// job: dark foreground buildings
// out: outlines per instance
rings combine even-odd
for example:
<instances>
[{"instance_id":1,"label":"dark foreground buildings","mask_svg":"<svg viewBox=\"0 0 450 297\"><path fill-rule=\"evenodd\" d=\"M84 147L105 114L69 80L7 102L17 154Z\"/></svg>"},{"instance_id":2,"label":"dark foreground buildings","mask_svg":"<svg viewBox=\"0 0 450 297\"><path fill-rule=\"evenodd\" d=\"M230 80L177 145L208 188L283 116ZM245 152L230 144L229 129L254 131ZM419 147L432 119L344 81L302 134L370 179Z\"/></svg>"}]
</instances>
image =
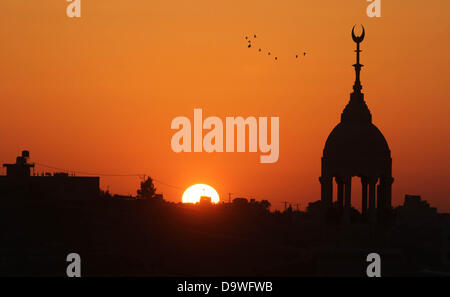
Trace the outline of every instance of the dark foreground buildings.
<instances>
[{"instance_id":1,"label":"dark foreground buildings","mask_svg":"<svg viewBox=\"0 0 450 297\"><path fill-rule=\"evenodd\" d=\"M17 156L15 164L3 164L6 169L6 176L0 176L0 196L15 199L22 197L25 198L36 198L42 200L50 200L54 199L67 200L84 200L95 199L99 197L99 177L88 177L72 176L66 173L56 173L52 174L48 173L41 175L35 175L31 173L31 169L36 165L32 163L28 163L29 155L29 151L23 151L21 156Z\"/></svg>"},{"instance_id":2,"label":"dark foreground buildings","mask_svg":"<svg viewBox=\"0 0 450 297\"><path fill-rule=\"evenodd\" d=\"M364 101L359 78L360 65L358 57L355 66L357 77L350 101L342 115L341 123L332 132L325 146L322 166L322 201L311 203L306 212L288 208L283 212L269 212L270 203L265 200L259 202L236 197L232 203L211 204L209 197L202 197L200 205L167 202L159 195L142 195L157 190L146 181L142 182L138 197L104 194L98 199L90 199L98 196L98 177L77 177L61 174L38 176L31 172L35 165L29 163L27 150L12 164L5 164L7 175L0 177L0 193L10 198L0 200L0 276L66 276L67 254L77 252L82 258L82 276L253 276L366 276L367 256L373 253L381 255L381 276L442 275L450 274L450 215L438 213L418 196L406 196L404 204L391 210L391 161L389 148L382 134L371 122L371 115ZM352 176L361 177L364 186L362 193L365 217L381 210L392 211L392 219L371 224L356 210L351 208L350 181ZM337 180L337 202L333 204L333 179ZM344 208L351 224L340 224ZM324 221L323 204L330 205ZM39 199L18 199L23 197L35 197ZM355 37L358 45L362 38Z\"/></svg>"}]
</instances>

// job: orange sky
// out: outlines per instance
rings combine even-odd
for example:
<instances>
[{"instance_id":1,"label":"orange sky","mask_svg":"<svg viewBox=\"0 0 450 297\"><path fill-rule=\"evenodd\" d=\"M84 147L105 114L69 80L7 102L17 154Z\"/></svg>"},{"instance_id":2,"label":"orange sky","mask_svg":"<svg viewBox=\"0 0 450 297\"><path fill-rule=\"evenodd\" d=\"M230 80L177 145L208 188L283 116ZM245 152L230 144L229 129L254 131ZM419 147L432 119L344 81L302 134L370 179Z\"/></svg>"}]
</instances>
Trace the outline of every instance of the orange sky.
<instances>
[{"instance_id":1,"label":"orange sky","mask_svg":"<svg viewBox=\"0 0 450 297\"><path fill-rule=\"evenodd\" d=\"M450 116L450 19L447 15L450 8L449 1L382 1L382 18L370 19L364 14L368 2L359 0L336 1L212 0L152 0L82 0L82 19L68 19L65 14L66 0L11 0L0 2L0 92L2 116L0 120L0 161L12 162L22 149L29 149L34 161L59 167L87 171L123 174L146 173L161 181L184 188L195 183L207 183L217 189L223 199L228 192L252 195L258 199L268 199L279 209L285 199L305 207L308 202L320 199L320 160L326 137L339 120L353 86L354 43L349 35L354 23L364 23L367 37L362 44L362 77L363 91L374 121L388 140L393 157L393 205L402 203L404 194L419 194L442 211L450 212ZM194 107L202 108L204 116L280 116L280 158L276 164L259 164L259 153L173 153L170 147L171 121L176 116L193 117ZM140 180L133 177L125 178L111 177L101 179L101 186L117 193L134 194ZM268 48L279 57L278 62L247 48L244 36L255 32L262 48ZM156 183L157 188L168 200L181 201L181 191ZM355 206L360 206L360 182L355 177L353 197ZM309 53L305 59L295 61L294 54L303 50Z\"/></svg>"}]
</instances>

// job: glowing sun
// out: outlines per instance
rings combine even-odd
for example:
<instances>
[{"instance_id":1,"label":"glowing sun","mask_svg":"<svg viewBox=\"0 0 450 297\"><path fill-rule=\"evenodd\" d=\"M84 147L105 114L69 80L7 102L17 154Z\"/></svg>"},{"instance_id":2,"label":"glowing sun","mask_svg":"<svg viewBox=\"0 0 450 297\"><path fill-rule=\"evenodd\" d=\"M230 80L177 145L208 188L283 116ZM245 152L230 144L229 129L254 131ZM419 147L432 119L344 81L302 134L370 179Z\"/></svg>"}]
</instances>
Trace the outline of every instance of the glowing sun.
<instances>
[{"instance_id":1,"label":"glowing sun","mask_svg":"<svg viewBox=\"0 0 450 297\"><path fill-rule=\"evenodd\" d=\"M183 192L182 201L184 203L197 203L199 202L201 197L203 196L210 197L212 203L218 203L219 201L219 196L216 190L212 187L208 185L204 184L195 184L186 189L184 193Z\"/></svg>"}]
</instances>

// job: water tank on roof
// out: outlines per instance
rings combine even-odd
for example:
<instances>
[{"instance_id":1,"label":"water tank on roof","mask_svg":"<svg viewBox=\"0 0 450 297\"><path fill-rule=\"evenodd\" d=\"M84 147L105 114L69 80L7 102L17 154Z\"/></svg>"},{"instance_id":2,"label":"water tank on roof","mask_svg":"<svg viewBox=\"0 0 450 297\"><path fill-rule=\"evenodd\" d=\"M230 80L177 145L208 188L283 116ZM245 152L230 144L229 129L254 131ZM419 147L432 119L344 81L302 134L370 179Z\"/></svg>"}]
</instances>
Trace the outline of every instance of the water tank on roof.
<instances>
[{"instance_id":1,"label":"water tank on roof","mask_svg":"<svg viewBox=\"0 0 450 297\"><path fill-rule=\"evenodd\" d=\"M22 157L27 158L31 157L30 156L30 154L28 150L23 150L22 153Z\"/></svg>"}]
</instances>

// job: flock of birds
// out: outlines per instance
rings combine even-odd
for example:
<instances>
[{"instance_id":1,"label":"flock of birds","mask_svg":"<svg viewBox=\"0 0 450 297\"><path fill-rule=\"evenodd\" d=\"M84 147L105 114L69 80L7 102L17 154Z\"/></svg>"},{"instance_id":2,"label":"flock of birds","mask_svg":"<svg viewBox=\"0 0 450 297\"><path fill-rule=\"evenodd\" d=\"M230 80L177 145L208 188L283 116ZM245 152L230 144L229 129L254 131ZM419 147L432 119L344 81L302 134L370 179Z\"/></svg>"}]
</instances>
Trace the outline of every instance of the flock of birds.
<instances>
[{"instance_id":1,"label":"flock of birds","mask_svg":"<svg viewBox=\"0 0 450 297\"><path fill-rule=\"evenodd\" d=\"M246 39L248 43L247 47L249 48L252 48L252 41L251 37L247 36L245 36L245 41ZM300 56L301 55L306 56L307 54L304 50L300 55L298 53L294 55L297 60ZM255 34L253 34L253 39L256 39L257 37L257 35ZM267 55L270 56L271 56L271 52L269 51L267 51ZM259 47L258 50L258 52L262 52L262 48ZM274 60L278 61L278 57L276 56L274 56Z\"/></svg>"}]
</instances>

